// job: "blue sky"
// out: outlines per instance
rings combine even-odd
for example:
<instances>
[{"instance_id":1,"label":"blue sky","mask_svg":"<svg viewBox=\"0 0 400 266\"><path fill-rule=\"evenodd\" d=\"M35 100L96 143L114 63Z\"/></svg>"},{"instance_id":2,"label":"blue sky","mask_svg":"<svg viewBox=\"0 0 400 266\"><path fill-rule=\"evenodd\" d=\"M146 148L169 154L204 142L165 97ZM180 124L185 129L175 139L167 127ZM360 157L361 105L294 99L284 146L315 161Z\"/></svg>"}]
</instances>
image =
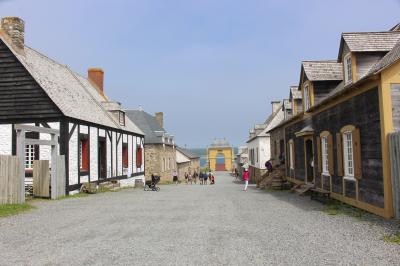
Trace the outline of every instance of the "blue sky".
<instances>
[{"instance_id":1,"label":"blue sky","mask_svg":"<svg viewBox=\"0 0 400 266\"><path fill-rule=\"evenodd\" d=\"M0 16L19 16L26 21L26 44L85 75L88 67L102 67L105 71L105 90L110 97L121 102L125 107L134 108L141 106L150 113L164 111L166 129L175 135L178 143L190 147L204 147L217 137L225 137L236 146L246 141L250 127L255 123L263 122L271 111L270 101L288 97L289 86L298 84L301 60L336 59L341 32L386 30L400 21L400 0L367 1L363 0L332 0L328 1L314 0L293 1L285 0L196 0L115 0L111 1L93 0L34 0L0 0Z\"/></svg>"}]
</instances>

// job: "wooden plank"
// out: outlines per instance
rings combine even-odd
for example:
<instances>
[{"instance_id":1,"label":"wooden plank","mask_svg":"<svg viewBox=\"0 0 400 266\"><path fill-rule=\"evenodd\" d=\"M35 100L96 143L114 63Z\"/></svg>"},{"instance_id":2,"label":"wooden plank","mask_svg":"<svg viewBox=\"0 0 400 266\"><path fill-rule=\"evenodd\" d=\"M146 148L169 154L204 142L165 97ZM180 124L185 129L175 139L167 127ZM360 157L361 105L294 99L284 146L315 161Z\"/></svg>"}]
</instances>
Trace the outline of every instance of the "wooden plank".
<instances>
[{"instance_id":1,"label":"wooden plank","mask_svg":"<svg viewBox=\"0 0 400 266\"><path fill-rule=\"evenodd\" d=\"M47 160L36 160L34 161L33 172L33 193L35 197L43 197L47 198L50 197L50 190L49 192L50 182L49 161Z\"/></svg>"},{"instance_id":2,"label":"wooden plank","mask_svg":"<svg viewBox=\"0 0 400 266\"><path fill-rule=\"evenodd\" d=\"M28 145L45 145L49 146L56 145L58 144L57 140L54 141L50 140L34 139L28 139L28 138L25 140L25 144Z\"/></svg>"},{"instance_id":3,"label":"wooden plank","mask_svg":"<svg viewBox=\"0 0 400 266\"><path fill-rule=\"evenodd\" d=\"M19 165L18 158L14 156L8 156L0 155L0 204L15 204L22 203L20 195L25 192L21 188L19 174Z\"/></svg>"},{"instance_id":4,"label":"wooden plank","mask_svg":"<svg viewBox=\"0 0 400 266\"><path fill-rule=\"evenodd\" d=\"M65 160L65 156L63 155L59 156L57 156L56 179L56 198L59 198L65 196L66 192L66 181Z\"/></svg>"},{"instance_id":5,"label":"wooden plank","mask_svg":"<svg viewBox=\"0 0 400 266\"><path fill-rule=\"evenodd\" d=\"M42 127L31 126L27 125L22 125L16 124L15 127L16 130L23 130L21 129L28 131L32 131L41 133L56 134L58 135L59 134L59 130L55 129L46 128Z\"/></svg>"}]
</instances>

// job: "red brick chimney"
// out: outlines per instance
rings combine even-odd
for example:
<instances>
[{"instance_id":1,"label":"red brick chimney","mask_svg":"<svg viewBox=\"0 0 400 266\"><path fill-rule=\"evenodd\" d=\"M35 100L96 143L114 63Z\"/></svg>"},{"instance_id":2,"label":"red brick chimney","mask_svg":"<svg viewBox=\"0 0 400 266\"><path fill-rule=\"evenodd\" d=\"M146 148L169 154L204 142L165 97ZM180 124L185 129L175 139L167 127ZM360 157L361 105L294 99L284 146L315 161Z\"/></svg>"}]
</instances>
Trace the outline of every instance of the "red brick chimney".
<instances>
[{"instance_id":1,"label":"red brick chimney","mask_svg":"<svg viewBox=\"0 0 400 266\"><path fill-rule=\"evenodd\" d=\"M91 83L95 86L102 95L104 95L104 71L100 68L89 68L88 71L88 78Z\"/></svg>"}]
</instances>

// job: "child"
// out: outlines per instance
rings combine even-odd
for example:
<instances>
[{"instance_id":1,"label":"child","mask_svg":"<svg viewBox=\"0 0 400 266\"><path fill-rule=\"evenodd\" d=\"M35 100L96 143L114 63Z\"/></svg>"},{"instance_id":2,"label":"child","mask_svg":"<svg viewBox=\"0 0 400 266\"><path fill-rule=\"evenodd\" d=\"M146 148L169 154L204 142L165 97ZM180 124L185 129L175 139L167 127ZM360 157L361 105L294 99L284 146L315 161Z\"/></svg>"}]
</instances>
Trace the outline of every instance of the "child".
<instances>
[{"instance_id":1,"label":"child","mask_svg":"<svg viewBox=\"0 0 400 266\"><path fill-rule=\"evenodd\" d=\"M249 180L249 174L248 169L244 169L243 175L243 179L245 182L245 186L243 190L243 191L247 191L248 184Z\"/></svg>"}]
</instances>

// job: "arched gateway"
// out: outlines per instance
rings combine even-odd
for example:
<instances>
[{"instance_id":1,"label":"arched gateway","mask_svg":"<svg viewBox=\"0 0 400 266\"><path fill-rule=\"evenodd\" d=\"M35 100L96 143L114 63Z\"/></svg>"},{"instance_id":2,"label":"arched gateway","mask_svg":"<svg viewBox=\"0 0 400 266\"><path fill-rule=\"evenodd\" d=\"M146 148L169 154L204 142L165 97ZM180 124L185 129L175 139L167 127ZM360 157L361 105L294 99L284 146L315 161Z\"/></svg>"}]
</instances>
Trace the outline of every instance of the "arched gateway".
<instances>
[{"instance_id":1,"label":"arched gateway","mask_svg":"<svg viewBox=\"0 0 400 266\"><path fill-rule=\"evenodd\" d=\"M214 141L207 150L207 164L211 170L212 171L232 171L233 164L234 158L234 148L230 146L226 139L215 139Z\"/></svg>"}]
</instances>

